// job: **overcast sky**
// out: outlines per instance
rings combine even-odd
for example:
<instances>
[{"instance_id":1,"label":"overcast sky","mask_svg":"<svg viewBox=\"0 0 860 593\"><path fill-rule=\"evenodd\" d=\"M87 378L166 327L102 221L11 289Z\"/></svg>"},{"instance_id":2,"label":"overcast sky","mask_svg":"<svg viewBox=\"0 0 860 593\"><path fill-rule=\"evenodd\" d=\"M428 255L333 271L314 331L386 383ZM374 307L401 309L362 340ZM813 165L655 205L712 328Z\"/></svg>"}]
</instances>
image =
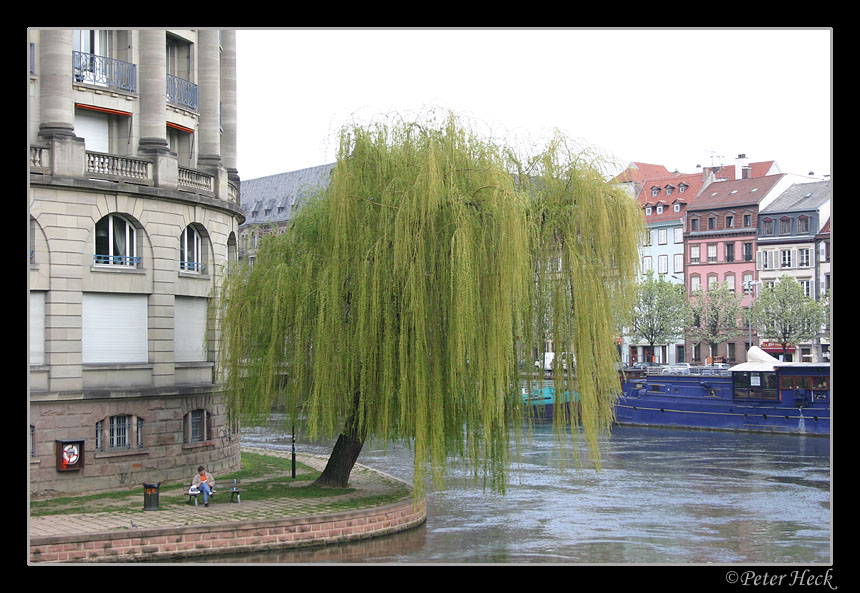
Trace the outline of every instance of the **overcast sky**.
<instances>
[{"instance_id":1,"label":"overcast sky","mask_svg":"<svg viewBox=\"0 0 860 593\"><path fill-rule=\"evenodd\" d=\"M407 120L433 109L453 112L477 124L477 129L509 139L509 143L542 145L556 127L579 142L624 164L633 161L659 164L686 173L697 172L696 165L731 164L740 152L752 162L775 160L783 172L831 174L832 80L832 32L827 29L644 29L640 30L572 29L244 29L237 32L238 122L238 168L241 179L251 179L335 161L336 131L350 120L365 124L388 114L402 114Z\"/></svg>"}]
</instances>

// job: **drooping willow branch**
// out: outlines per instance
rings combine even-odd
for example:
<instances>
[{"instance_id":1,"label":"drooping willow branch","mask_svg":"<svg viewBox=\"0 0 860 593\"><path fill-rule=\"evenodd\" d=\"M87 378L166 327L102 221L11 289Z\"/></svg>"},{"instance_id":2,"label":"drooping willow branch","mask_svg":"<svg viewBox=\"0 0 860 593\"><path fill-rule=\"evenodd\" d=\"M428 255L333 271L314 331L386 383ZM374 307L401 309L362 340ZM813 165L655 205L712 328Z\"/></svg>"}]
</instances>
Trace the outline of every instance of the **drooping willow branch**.
<instances>
[{"instance_id":1,"label":"drooping willow branch","mask_svg":"<svg viewBox=\"0 0 860 593\"><path fill-rule=\"evenodd\" d=\"M301 423L311 437L339 435L349 417L358 439L402 440L414 447L416 492L420 493L427 470L439 480L451 455L461 458L493 488L505 491L512 433L517 434L523 412L518 389L527 360L548 341L575 356L577 397L568 419L583 432L597 461L597 436L609 427L617 387L615 322L632 304L641 216L632 199L606 181L559 137L539 154L520 159L509 147L475 137L452 115L445 121L344 128L330 183L298 210L285 234L266 237L251 269L230 275L221 303L225 385L232 409L246 417L265 417L276 404L284 410L288 424ZM557 383L574 379L558 370ZM559 408L559 434L567 411Z\"/></svg>"}]
</instances>

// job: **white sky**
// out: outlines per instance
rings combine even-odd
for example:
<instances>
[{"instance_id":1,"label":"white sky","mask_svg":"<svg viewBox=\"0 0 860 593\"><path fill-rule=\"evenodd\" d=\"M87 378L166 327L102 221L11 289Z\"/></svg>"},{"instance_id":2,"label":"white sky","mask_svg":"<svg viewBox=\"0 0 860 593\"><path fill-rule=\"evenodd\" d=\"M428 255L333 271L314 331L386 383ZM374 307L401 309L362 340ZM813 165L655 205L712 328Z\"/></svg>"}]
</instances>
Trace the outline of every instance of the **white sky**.
<instances>
[{"instance_id":1,"label":"white sky","mask_svg":"<svg viewBox=\"0 0 860 593\"><path fill-rule=\"evenodd\" d=\"M385 115L402 114L409 120L432 109L451 111L516 144L519 137L541 146L555 127L580 142L625 164L631 161L661 164L684 173L697 173L696 165L729 164L742 152L753 162L775 160L783 172L831 174L832 82L832 32L827 29L294 29L270 30L244 29L237 32L238 120L238 168L241 179L251 179L335 161L337 130L351 120L364 124Z\"/></svg>"}]
</instances>

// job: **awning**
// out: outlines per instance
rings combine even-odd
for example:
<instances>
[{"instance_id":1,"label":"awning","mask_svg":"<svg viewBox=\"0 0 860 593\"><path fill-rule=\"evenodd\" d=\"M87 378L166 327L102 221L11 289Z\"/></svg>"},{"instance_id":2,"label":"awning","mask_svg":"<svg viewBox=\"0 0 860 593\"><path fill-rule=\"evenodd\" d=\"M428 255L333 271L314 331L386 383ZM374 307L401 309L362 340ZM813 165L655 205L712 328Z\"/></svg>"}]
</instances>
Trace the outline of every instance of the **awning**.
<instances>
[{"instance_id":1,"label":"awning","mask_svg":"<svg viewBox=\"0 0 860 593\"><path fill-rule=\"evenodd\" d=\"M783 353L783 348L781 344L764 342L760 347L763 351L772 354L779 354ZM792 353L796 350L794 346L788 345L785 350L786 353Z\"/></svg>"}]
</instances>

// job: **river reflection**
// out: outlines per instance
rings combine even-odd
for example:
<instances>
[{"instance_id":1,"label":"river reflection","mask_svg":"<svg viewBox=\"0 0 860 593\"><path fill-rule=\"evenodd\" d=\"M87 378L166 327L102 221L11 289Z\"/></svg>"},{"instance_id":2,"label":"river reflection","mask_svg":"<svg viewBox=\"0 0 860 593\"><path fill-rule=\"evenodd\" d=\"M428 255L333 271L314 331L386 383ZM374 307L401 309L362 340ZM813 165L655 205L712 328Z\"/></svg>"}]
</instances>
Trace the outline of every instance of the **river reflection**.
<instances>
[{"instance_id":1,"label":"river reflection","mask_svg":"<svg viewBox=\"0 0 860 593\"><path fill-rule=\"evenodd\" d=\"M506 496L487 493L455 466L450 469L443 488L428 495L427 524L410 531L379 539L313 550L273 552L217 559L221 562L283 563L306 562L481 563L831 563L830 440L814 437L617 427L601 443L603 470L561 467L559 449L549 424L538 424L529 443L522 445ZM366 445L358 462L411 482L412 454L408 448L389 444L385 446ZM290 450L290 436L275 423L243 430L242 445ZM331 446L297 443L297 451L327 454Z\"/></svg>"}]
</instances>

